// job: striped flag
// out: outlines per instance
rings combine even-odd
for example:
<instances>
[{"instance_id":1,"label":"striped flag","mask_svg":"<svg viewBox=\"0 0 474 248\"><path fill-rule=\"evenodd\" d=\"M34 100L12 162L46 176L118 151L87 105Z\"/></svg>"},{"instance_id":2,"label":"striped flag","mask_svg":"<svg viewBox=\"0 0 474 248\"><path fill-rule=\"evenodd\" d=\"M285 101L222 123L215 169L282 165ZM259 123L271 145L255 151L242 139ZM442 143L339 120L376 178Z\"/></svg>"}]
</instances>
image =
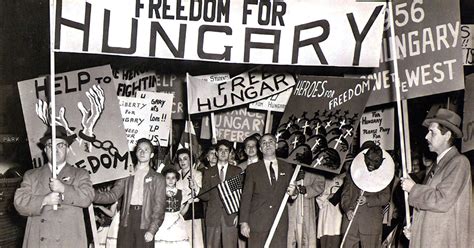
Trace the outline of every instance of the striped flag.
<instances>
[{"instance_id":1,"label":"striped flag","mask_svg":"<svg viewBox=\"0 0 474 248\"><path fill-rule=\"evenodd\" d=\"M190 145L192 145L192 152L194 157L197 158L202 153L202 149L198 141L195 130L193 124L186 120L185 125L185 129L181 136L181 139L179 143L178 148L179 149L183 148L190 149ZM191 133L191 143L189 140L189 133Z\"/></svg>"},{"instance_id":2,"label":"striped flag","mask_svg":"<svg viewBox=\"0 0 474 248\"><path fill-rule=\"evenodd\" d=\"M243 182L243 173L226 180L221 183L217 185L218 191L227 213L230 215L238 212L240 207L240 202L242 191L243 185L242 180Z\"/></svg>"}]
</instances>

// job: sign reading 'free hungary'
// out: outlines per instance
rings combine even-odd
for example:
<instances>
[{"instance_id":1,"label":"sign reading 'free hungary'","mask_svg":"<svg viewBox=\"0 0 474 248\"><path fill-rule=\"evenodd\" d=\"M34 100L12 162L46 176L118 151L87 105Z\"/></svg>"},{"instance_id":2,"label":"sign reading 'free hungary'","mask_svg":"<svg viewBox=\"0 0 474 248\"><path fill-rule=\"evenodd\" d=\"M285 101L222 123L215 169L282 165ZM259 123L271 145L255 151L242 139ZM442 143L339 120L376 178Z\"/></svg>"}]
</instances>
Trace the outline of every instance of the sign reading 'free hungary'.
<instances>
[{"instance_id":1,"label":"sign reading 'free hungary'","mask_svg":"<svg viewBox=\"0 0 474 248\"><path fill-rule=\"evenodd\" d=\"M65 52L107 54L141 57L154 57L172 59L217 61L231 63L349 66L374 67L378 66L383 29L385 3L375 2L358 2L354 0L282 0L278 1L228 0L162 0L158 1L138 0L56 0L55 50Z\"/></svg>"}]
</instances>

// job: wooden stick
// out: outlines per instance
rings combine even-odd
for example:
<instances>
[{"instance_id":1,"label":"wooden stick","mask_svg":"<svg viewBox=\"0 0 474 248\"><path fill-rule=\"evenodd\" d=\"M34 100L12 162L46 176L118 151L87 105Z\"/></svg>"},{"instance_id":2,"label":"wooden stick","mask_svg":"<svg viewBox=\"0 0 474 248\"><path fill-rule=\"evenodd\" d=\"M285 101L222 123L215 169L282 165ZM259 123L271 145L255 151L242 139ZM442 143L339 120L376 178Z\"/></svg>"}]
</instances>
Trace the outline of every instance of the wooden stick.
<instances>
[{"instance_id":1,"label":"wooden stick","mask_svg":"<svg viewBox=\"0 0 474 248\"><path fill-rule=\"evenodd\" d=\"M349 231L354 219L355 219L356 214L360 205L357 203L356 207L355 207L352 219L351 219L345 232L341 243L340 248L342 248L344 244L347 237ZM364 195L364 191L362 189L361 191L361 195L359 196L363 196Z\"/></svg>"},{"instance_id":2,"label":"wooden stick","mask_svg":"<svg viewBox=\"0 0 474 248\"><path fill-rule=\"evenodd\" d=\"M273 223L269 234L265 243L264 248L269 248L275 232L280 220L287 203L289 196L287 193L285 193L279 209L277 213L276 217ZM295 181L299 171L301 167L302 166L298 164L295 169L291 179L290 184L294 182Z\"/></svg>"},{"instance_id":3,"label":"wooden stick","mask_svg":"<svg viewBox=\"0 0 474 248\"><path fill-rule=\"evenodd\" d=\"M56 144L57 144L56 135L55 115L56 111L55 90L55 55L54 51L55 41L55 20L56 8L54 0L50 0L49 18L50 24L50 81L50 102L49 107L51 108L50 117L50 123L52 130L51 134L52 138L52 148L51 146L52 157L50 162L52 167L52 178L56 179L58 174L57 170L56 159L57 161L56 153L57 149ZM53 210L57 210L58 205L53 205Z\"/></svg>"},{"instance_id":4,"label":"wooden stick","mask_svg":"<svg viewBox=\"0 0 474 248\"><path fill-rule=\"evenodd\" d=\"M389 0L389 13L391 41L390 44L390 50L395 59L393 60L393 64L395 81L393 86L395 87L396 98L398 118L398 123L400 135L400 147L401 155L402 169L403 177L408 177L408 174L406 164L406 157L405 138L403 124L403 116L402 112L403 110L401 102L400 83L399 76L397 52L396 46L395 35L395 30L393 16L393 2ZM405 205L406 221L408 229L411 225L410 212L408 204L408 192L405 191L404 193Z\"/></svg>"},{"instance_id":5,"label":"wooden stick","mask_svg":"<svg viewBox=\"0 0 474 248\"><path fill-rule=\"evenodd\" d=\"M210 114L210 118L211 134L211 142L212 144L216 144L217 142L217 138L215 126L215 116L214 112L211 112Z\"/></svg>"},{"instance_id":6,"label":"wooden stick","mask_svg":"<svg viewBox=\"0 0 474 248\"><path fill-rule=\"evenodd\" d=\"M91 231L92 231L94 247L97 248L99 247L99 242L98 238L97 229L94 210L93 209L93 204L90 204L88 208L89 215L91 226Z\"/></svg>"},{"instance_id":7,"label":"wooden stick","mask_svg":"<svg viewBox=\"0 0 474 248\"><path fill-rule=\"evenodd\" d=\"M188 113L188 131L190 158L190 177L194 184L193 167L194 169L193 160L193 153L192 138L192 134L191 130L193 130L191 117ZM192 196L193 200L191 203L192 216L191 223L191 247L194 247L194 226L195 210L194 195L194 191L195 190L191 189L191 198Z\"/></svg>"},{"instance_id":8,"label":"wooden stick","mask_svg":"<svg viewBox=\"0 0 474 248\"><path fill-rule=\"evenodd\" d=\"M271 131L271 120L272 115L271 110L267 110L267 112L265 124L265 133L270 133Z\"/></svg>"}]
</instances>

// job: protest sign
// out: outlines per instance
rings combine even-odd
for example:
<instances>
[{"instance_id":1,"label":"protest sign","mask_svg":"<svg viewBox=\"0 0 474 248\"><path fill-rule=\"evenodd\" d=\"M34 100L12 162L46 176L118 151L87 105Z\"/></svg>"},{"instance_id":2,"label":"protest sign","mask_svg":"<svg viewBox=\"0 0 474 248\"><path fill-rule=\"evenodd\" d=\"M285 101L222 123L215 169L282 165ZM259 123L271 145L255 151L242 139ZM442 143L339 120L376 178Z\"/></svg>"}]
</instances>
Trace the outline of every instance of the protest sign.
<instances>
[{"instance_id":1,"label":"protest sign","mask_svg":"<svg viewBox=\"0 0 474 248\"><path fill-rule=\"evenodd\" d=\"M204 80L193 77L188 75L187 79L188 85L188 110L190 114L210 112L238 106L256 101L281 92L291 87L295 84L295 77L286 73L273 73L266 71L264 67L258 67L249 71L236 76L229 80L216 83L210 83Z\"/></svg>"},{"instance_id":2,"label":"protest sign","mask_svg":"<svg viewBox=\"0 0 474 248\"><path fill-rule=\"evenodd\" d=\"M158 145L158 144L162 147L166 147L168 146L171 127L172 123L171 118L171 114L173 99L173 94L168 93L139 91L137 93L137 97L148 100L149 112L149 122L150 126L149 131L149 138L154 145Z\"/></svg>"},{"instance_id":3,"label":"protest sign","mask_svg":"<svg viewBox=\"0 0 474 248\"><path fill-rule=\"evenodd\" d=\"M217 73L215 74L211 74L195 76L194 77L199 79L204 80L210 83L216 83L216 84L220 82L230 80L230 75L227 73Z\"/></svg>"},{"instance_id":4,"label":"protest sign","mask_svg":"<svg viewBox=\"0 0 474 248\"><path fill-rule=\"evenodd\" d=\"M463 89L464 85L463 70L463 57L461 47L460 14L459 3L453 0L412 1L401 0L395 0L393 4L395 31L395 44L397 53L399 77L399 85L402 99L408 99ZM365 78L376 79L376 83L368 103L369 106L396 101L394 80L393 61L395 57L391 50L390 26L386 25L382 45L382 50L380 56L380 66Z\"/></svg>"},{"instance_id":5,"label":"protest sign","mask_svg":"<svg viewBox=\"0 0 474 248\"><path fill-rule=\"evenodd\" d=\"M262 134L264 129L265 114L259 112L248 110L246 106L241 108L237 108L230 111L219 112L215 114L215 124L217 139L226 139L235 142L242 142L247 137L255 133ZM201 133L201 139L211 139L210 130L210 119L205 115L202 120Z\"/></svg>"},{"instance_id":6,"label":"protest sign","mask_svg":"<svg viewBox=\"0 0 474 248\"><path fill-rule=\"evenodd\" d=\"M185 90L184 75L166 74L162 74L142 68L129 68L125 69L114 70L114 76L117 89L117 96L135 97L138 91L145 91L156 92L171 93L174 95L172 109L172 119L185 119L186 114L185 97L186 95Z\"/></svg>"},{"instance_id":7,"label":"protest sign","mask_svg":"<svg viewBox=\"0 0 474 248\"><path fill-rule=\"evenodd\" d=\"M74 133L78 136L69 149L68 163L77 167L86 169L91 175L92 183L100 183L128 176L129 167L133 164L128 152L127 140L125 133L110 66L102 66L57 74L55 76L56 116L60 117L59 124L65 127L71 134ZM41 77L19 82L18 85L33 164L34 167L44 166L46 157L39 146L39 140L47 129L46 123L50 123L47 104L49 96L49 77ZM86 133L89 138L84 139Z\"/></svg>"},{"instance_id":8,"label":"protest sign","mask_svg":"<svg viewBox=\"0 0 474 248\"><path fill-rule=\"evenodd\" d=\"M278 94L266 98L256 102L251 103L249 106L250 109L254 109L261 110L279 112L284 112L287 103L290 97L292 92L292 88L290 88Z\"/></svg>"},{"instance_id":9,"label":"protest sign","mask_svg":"<svg viewBox=\"0 0 474 248\"><path fill-rule=\"evenodd\" d=\"M473 23L468 25L461 25L461 39L463 58L463 64L466 65L474 65L474 27Z\"/></svg>"},{"instance_id":10,"label":"protest sign","mask_svg":"<svg viewBox=\"0 0 474 248\"><path fill-rule=\"evenodd\" d=\"M462 132L463 130L462 145L462 149L461 149L463 153L474 149L474 108L471 107L474 106L474 74L471 74L466 77L466 86L464 98L464 106L463 125Z\"/></svg>"},{"instance_id":11,"label":"protest sign","mask_svg":"<svg viewBox=\"0 0 474 248\"><path fill-rule=\"evenodd\" d=\"M315 76L305 76L301 75L298 82L293 90L282 118L276 135L278 143L277 156L290 163L309 167L334 173L339 173L350 147L361 116L364 110L374 84L374 80L363 79Z\"/></svg>"},{"instance_id":12,"label":"protest sign","mask_svg":"<svg viewBox=\"0 0 474 248\"><path fill-rule=\"evenodd\" d=\"M394 116L394 107L385 109L372 111L363 114L361 119L360 126L360 143L362 144L366 141L373 141L383 149L388 150L394 150L394 134L395 130L394 123L395 123Z\"/></svg>"},{"instance_id":13,"label":"protest sign","mask_svg":"<svg viewBox=\"0 0 474 248\"><path fill-rule=\"evenodd\" d=\"M385 3L375 2L361 2L350 0L340 0L326 1L322 0L278 1L234 1L200 0L186 1L106 0L56 0L55 50L65 52L107 54L127 56L190 60L200 60L231 63L349 66L374 67L378 65L383 27Z\"/></svg>"},{"instance_id":14,"label":"protest sign","mask_svg":"<svg viewBox=\"0 0 474 248\"><path fill-rule=\"evenodd\" d=\"M126 135L128 142L128 146L131 151L134 149L137 140L141 138L148 138L150 134L150 100L146 99L140 98L118 97L123 123L125 129Z\"/></svg>"}]
</instances>

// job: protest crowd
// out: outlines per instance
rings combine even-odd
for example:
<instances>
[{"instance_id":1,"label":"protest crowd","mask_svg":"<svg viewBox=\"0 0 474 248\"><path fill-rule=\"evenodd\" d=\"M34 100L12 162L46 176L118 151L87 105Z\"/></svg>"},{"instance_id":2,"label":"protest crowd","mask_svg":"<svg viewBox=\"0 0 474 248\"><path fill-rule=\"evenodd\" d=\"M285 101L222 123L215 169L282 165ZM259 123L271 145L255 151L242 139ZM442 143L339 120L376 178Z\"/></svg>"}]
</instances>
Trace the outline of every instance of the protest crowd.
<instances>
[{"instance_id":1,"label":"protest crowd","mask_svg":"<svg viewBox=\"0 0 474 248\"><path fill-rule=\"evenodd\" d=\"M474 4L464 0L395 0L391 1L337 0L192 0L186 1L132 0L36 0L26 4L9 1L2 3L2 35L0 52L0 132L0 248L345 248L474 248L474 196L473 192L474 138L474 23Z\"/></svg>"}]
</instances>

